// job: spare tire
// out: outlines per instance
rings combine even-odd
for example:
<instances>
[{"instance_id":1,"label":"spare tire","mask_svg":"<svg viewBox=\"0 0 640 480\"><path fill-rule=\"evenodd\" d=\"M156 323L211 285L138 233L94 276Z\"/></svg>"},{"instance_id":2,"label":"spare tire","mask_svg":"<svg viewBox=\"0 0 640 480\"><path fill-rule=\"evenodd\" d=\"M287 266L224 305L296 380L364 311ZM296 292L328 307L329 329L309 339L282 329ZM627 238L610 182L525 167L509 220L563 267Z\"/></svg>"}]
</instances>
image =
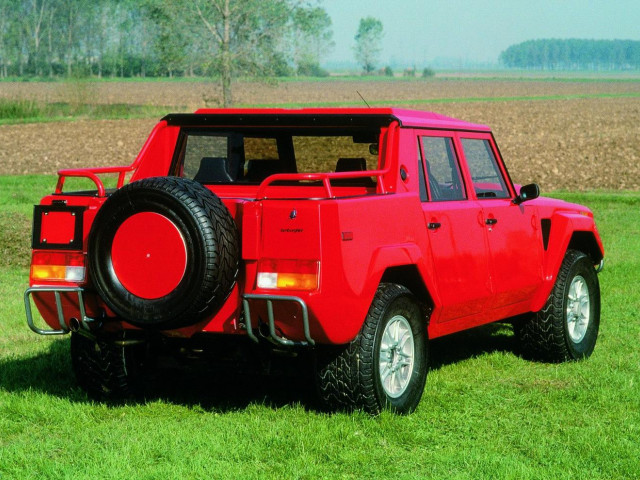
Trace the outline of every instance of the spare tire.
<instances>
[{"instance_id":1,"label":"spare tire","mask_svg":"<svg viewBox=\"0 0 640 480\"><path fill-rule=\"evenodd\" d=\"M94 286L100 296L116 315L138 327L156 329L169 329L192 325L219 309L232 290L237 277L239 257L239 238L235 223L230 213L218 197L202 185L192 180L178 177L156 177L141 180L124 186L107 199L96 215L90 234L88 249L90 276Z\"/></svg>"}]
</instances>

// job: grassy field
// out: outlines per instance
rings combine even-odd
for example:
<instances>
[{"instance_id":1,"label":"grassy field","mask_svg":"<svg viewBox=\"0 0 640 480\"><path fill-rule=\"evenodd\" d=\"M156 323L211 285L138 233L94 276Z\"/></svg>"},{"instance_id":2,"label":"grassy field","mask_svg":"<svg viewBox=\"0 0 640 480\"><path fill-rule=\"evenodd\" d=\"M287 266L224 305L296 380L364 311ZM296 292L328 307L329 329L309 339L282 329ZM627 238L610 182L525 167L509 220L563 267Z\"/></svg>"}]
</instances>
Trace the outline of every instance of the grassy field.
<instances>
[{"instance_id":1,"label":"grassy field","mask_svg":"<svg viewBox=\"0 0 640 480\"><path fill-rule=\"evenodd\" d=\"M168 112L183 111L189 110L183 106L154 106L150 105L71 103L66 102L46 103L29 100L12 100L0 99L0 125L24 124L50 122L73 121L80 119L116 119L161 118ZM487 97L470 96L445 98L395 100L387 99L366 101L369 107L382 107L389 106L419 108L423 106L454 103L519 102L590 99L640 98L640 92L623 92L621 93L582 93L550 95L491 96ZM288 102L237 104L237 108L318 108L363 106L361 100L339 101L323 101L314 102L303 101L297 102Z\"/></svg>"},{"instance_id":2,"label":"grassy field","mask_svg":"<svg viewBox=\"0 0 640 480\"><path fill-rule=\"evenodd\" d=\"M23 124L49 122L69 121L81 119L122 119L145 118L154 118L163 116L174 107L151 106L144 105L110 104L72 103L66 102L47 103L30 100L14 100L0 99L0 125L13 124Z\"/></svg>"},{"instance_id":3,"label":"grassy field","mask_svg":"<svg viewBox=\"0 0 640 480\"><path fill-rule=\"evenodd\" d=\"M525 361L517 355L510 327L493 325L433 341L430 373L422 402L413 416L401 417L385 413L375 418L361 413L328 413L318 410L309 381L299 378L224 377L206 372L164 372L151 386L148 402L115 407L91 402L77 386L70 369L67 338L43 338L31 333L25 324L22 294L27 284L31 207L40 197L54 188L55 176L0 176L0 318L3 334L0 338L0 478L99 478L103 479L230 478L425 478L600 479L639 478L638 446L640 442L640 324L637 320L640 234L640 192L555 193L558 197L587 204L594 210L607 252L607 265L600 278L603 297L601 333L593 357L583 362L554 365Z\"/></svg>"}]
</instances>

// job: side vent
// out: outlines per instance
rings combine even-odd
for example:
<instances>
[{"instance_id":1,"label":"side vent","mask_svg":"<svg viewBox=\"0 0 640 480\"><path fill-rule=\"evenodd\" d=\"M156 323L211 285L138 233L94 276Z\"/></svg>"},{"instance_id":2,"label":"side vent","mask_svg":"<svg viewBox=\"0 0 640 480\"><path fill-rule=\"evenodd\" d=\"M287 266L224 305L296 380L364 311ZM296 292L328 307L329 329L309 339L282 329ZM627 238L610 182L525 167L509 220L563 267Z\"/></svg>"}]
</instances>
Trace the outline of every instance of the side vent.
<instances>
[{"instance_id":1,"label":"side vent","mask_svg":"<svg viewBox=\"0 0 640 480\"><path fill-rule=\"evenodd\" d=\"M541 219L541 228L543 240L543 246L545 251L548 249L549 241L551 226L551 219Z\"/></svg>"}]
</instances>

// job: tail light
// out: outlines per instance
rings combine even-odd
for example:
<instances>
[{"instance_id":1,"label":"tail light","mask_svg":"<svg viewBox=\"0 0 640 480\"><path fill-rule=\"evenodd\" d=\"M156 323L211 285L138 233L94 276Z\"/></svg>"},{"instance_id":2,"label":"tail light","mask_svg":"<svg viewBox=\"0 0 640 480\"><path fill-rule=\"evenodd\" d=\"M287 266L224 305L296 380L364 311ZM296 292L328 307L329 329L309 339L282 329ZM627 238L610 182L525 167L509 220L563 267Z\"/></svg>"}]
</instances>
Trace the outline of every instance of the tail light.
<instances>
[{"instance_id":1,"label":"tail light","mask_svg":"<svg viewBox=\"0 0 640 480\"><path fill-rule=\"evenodd\" d=\"M85 255L81 252L34 251L32 256L31 271L31 279L33 283L45 281L56 281L78 283L84 282L86 269L85 266Z\"/></svg>"},{"instance_id":2,"label":"tail light","mask_svg":"<svg viewBox=\"0 0 640 480\"><path fill-rule=\"evenodd\" d=\"M257 284L257 288L270 289L305 290L317 290L319 285L319 262L314 260L294 260L272 259L264 259L259 261L258 265Z\"/></svg>"}]
</instances>

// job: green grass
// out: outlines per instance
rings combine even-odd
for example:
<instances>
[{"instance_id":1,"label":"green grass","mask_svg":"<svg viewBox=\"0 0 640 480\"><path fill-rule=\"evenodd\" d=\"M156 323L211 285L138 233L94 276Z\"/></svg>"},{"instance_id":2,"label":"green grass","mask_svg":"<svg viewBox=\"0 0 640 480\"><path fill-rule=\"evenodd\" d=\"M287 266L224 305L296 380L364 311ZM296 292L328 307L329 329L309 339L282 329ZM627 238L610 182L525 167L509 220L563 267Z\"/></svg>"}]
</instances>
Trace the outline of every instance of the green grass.
<instances>
[{"instance_id":1,"label":"green grass","mask_svg":"<svg viewBox=\"0 0 640 480\"><path fill-rule=\"evenodd\" d=\"M118 104L81 104L59 103L41 103L25 100L6 100L0 99L0 125L14 124L52 122L61 121L71 121L84 118L89 119L114 119L157 118L162 117L169 112L184 111L186 107ZM640 98L640 92L618 93L577 94L555 95L519 96L465 97L402 100L370 100L366 102L371 106L393 106L397 107L436 104L486 102L536 101L553 100L599 99L614 98ZM247 104L237 104L236 108L298 108L363 106L362 101L353 101L343 102L298 102Z\"/></svg>"},{"instance_id":2,"label":"green grass","mask_svg":"<svg viewBox=\"0 0 640 480\"><path fill-rule=\"evenodd\" d=\"M0 177L0 248L7 259L0 263L0 318L3 334L0 338L0 478L56 479L61 478L151 479L182 478L406 478L607 479L638 478L640 433L640 322L636 319L640 296L637 273L640 269L640 192L556 193L557 197L586 204L594 210L607 252L607 264L600 277L603 299L601 333L593 356L588 361L555 365L525 361L516 355L511 331L507 326L493 325L432 341L431 369L420 408L411 416L324 413L317 410L310 382L287 378L261 382L259 376L228 378L196 370L184 372L168 370L152 384L149 402L113 407L89 401L73 380L69 360L69 338L42 338L28 331L21 296L26 287L30 213L33 204L54 188L55 177L31 176L25 177Z\"/></svg>"},{"instance_id":3,"label":"green grass","mask_svg":"<svg viewBox=\"0 0 640 480\"><path fill-rule=\"evenodd\" d=\"M152 106L148 105L73 103L47 103L28 100L16 100L0 99L0 125L24 123L36 123L75 120L82 118L93 119L120 119L143 118L154 118L163 116L169 111L184 109L184 107Z\"/></svg>"}]
</instances>

